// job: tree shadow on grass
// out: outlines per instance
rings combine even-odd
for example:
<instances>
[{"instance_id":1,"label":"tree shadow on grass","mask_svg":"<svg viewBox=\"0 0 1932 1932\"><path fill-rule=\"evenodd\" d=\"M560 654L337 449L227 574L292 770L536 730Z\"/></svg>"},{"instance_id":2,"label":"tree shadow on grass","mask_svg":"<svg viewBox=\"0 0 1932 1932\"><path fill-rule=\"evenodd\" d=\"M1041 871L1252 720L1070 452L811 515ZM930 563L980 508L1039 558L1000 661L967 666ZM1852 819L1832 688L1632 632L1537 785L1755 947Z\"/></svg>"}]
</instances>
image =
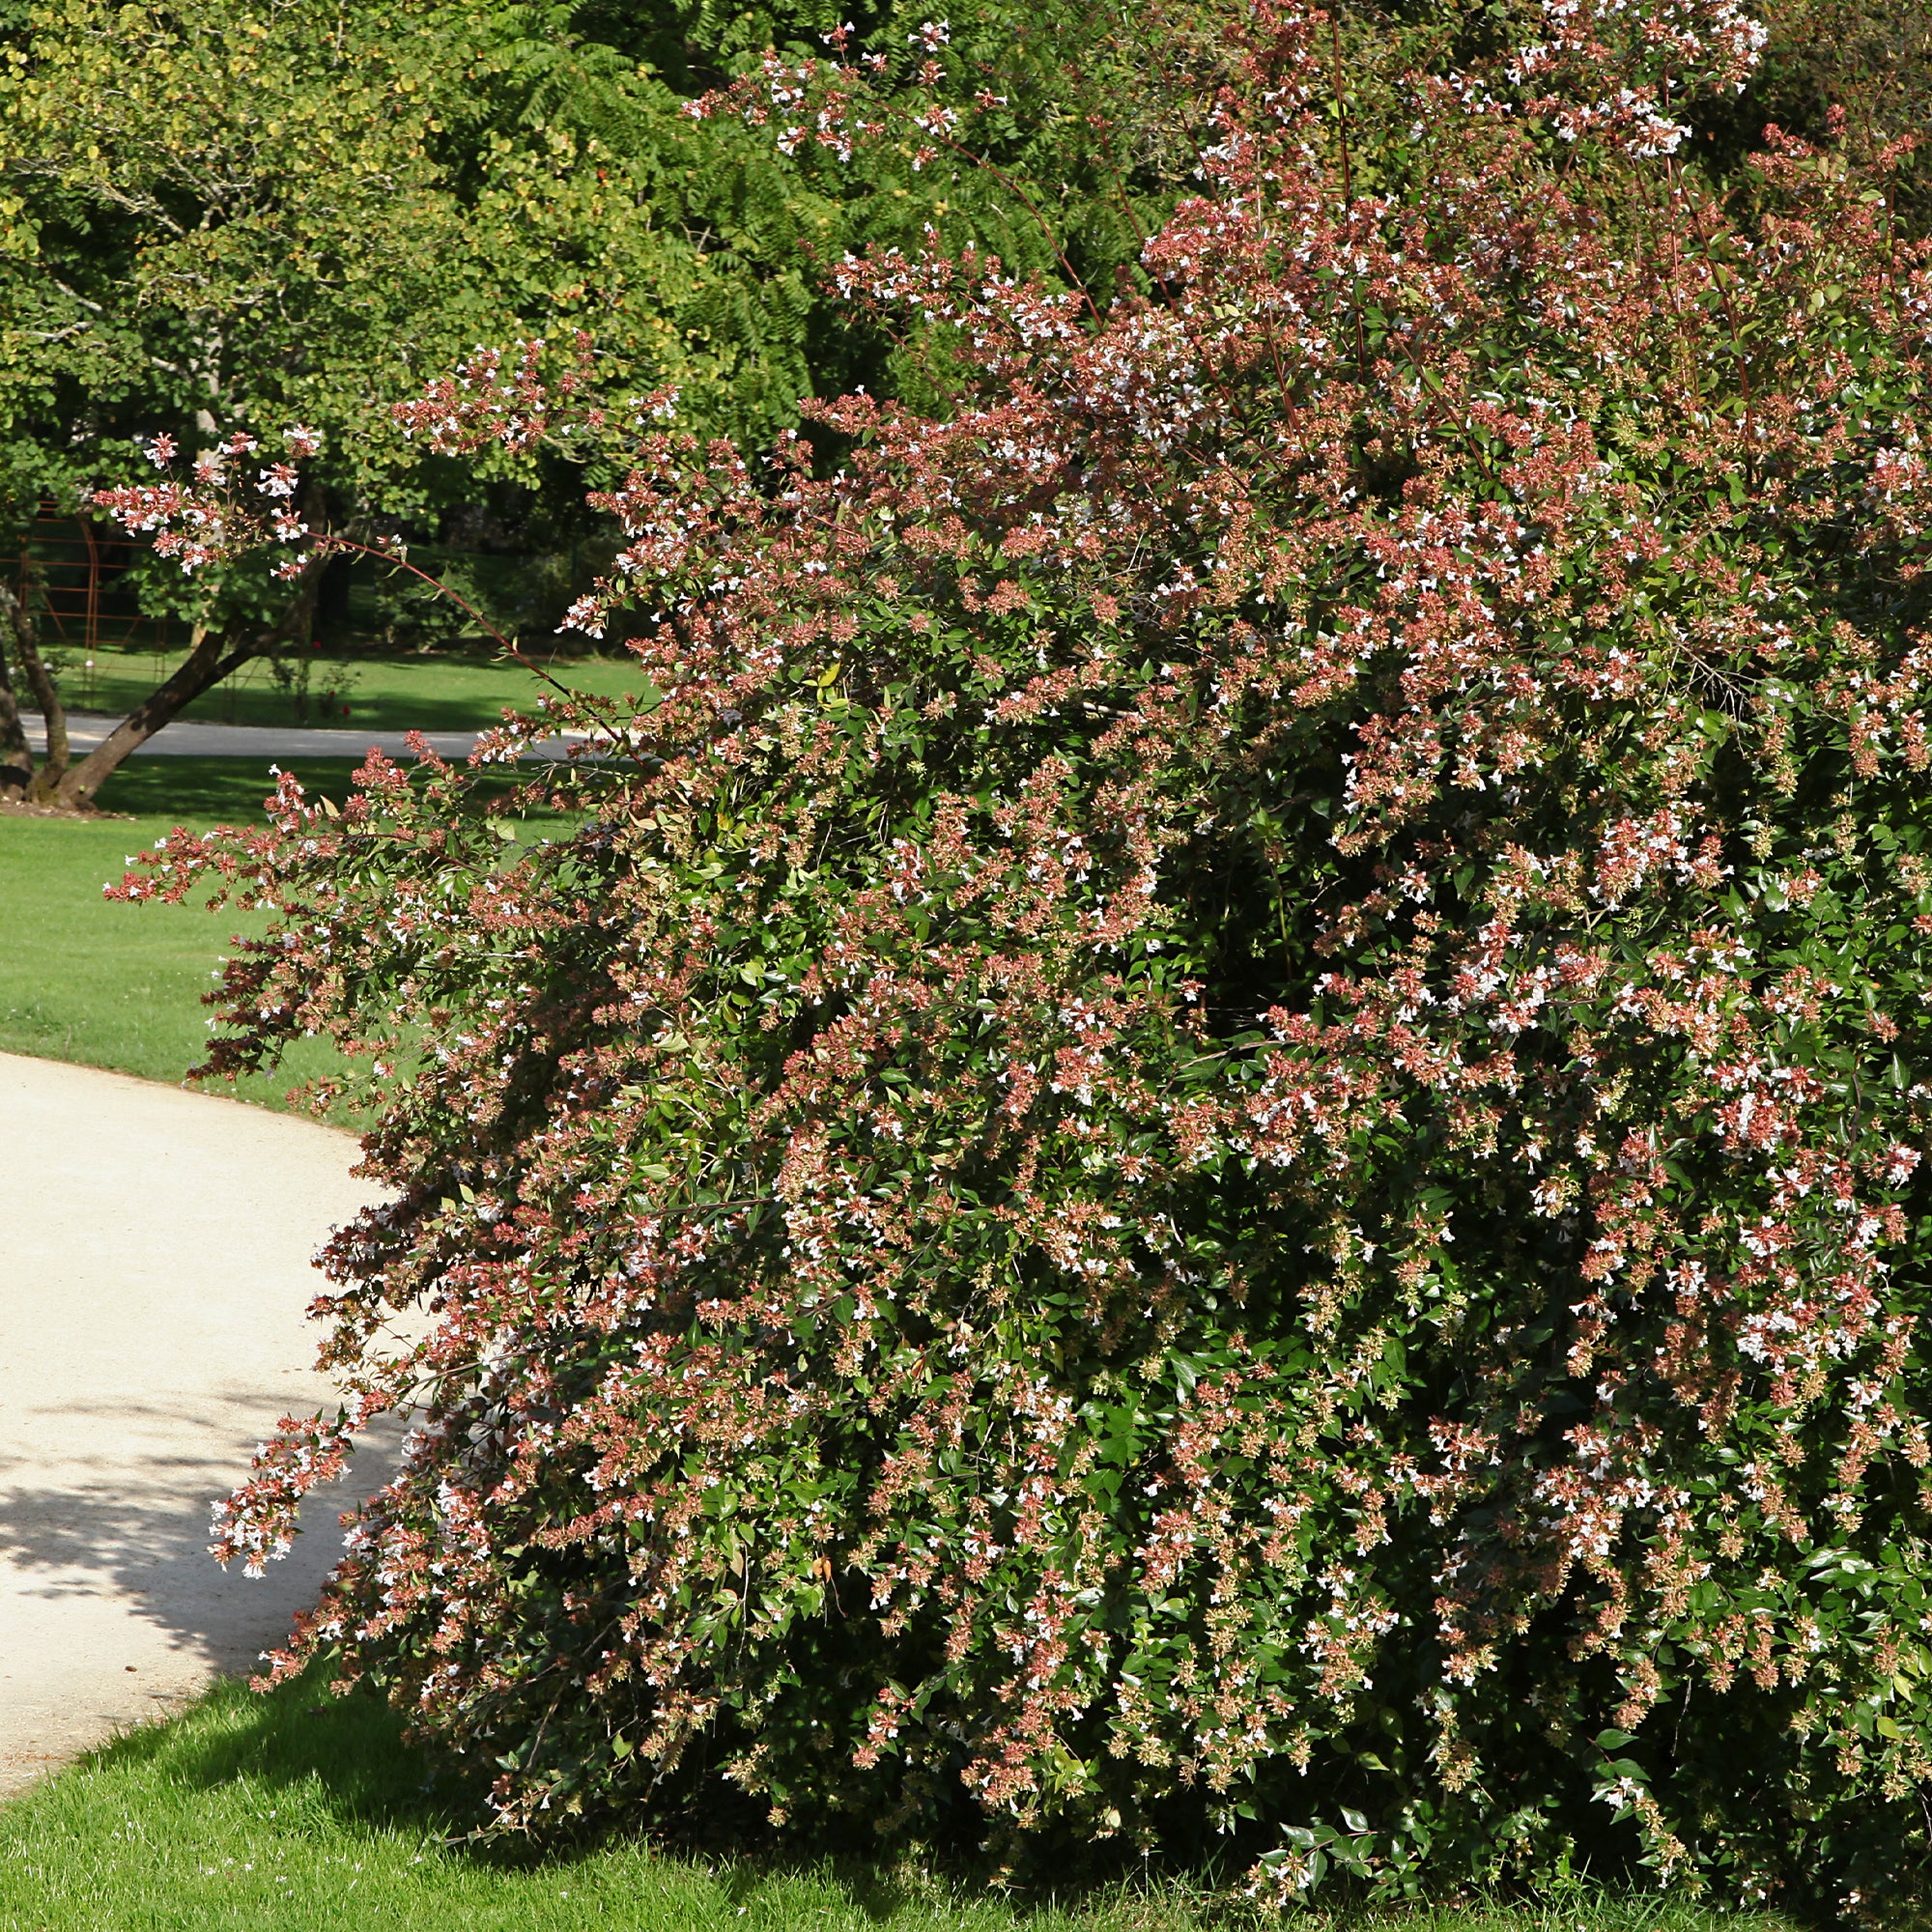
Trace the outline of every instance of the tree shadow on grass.
<instances>
[{"instance_id":1,"label":"tree shadow on grass","mask_svg":"<svg viewBox=\"0 0 1932 1932\"><path fill-rule=\"evenodd\" d=\"M261 823L265 817L264 801L275 789L270 765L294 773L308 793L343 804L353 794L352 775L363 761L357 757L332 757L299 754L274 759L262 756L154 756L128 760L102 785L98 801L101 810L139 816L174 817L192 826ZM474 780L478 799L486 804L510 795L520 781L535 773L504 771L480 772Z\"/></svg>"},{"instance_id":2,"label":"tree shadow on grass","mask_svg":"<svg viewBox=\"0 0 1932 1932\"><path fill-rule=\"evenodd\" d=\"M405 1739L405 1721L377 1692L361 1687L338 1695L319 1668L267 1692L255 1692L237 1680L222 1683L177 1721L131 1731L89 1755L83 1762L103 1771L129 1771L189 1790L211 1790L245 1782L273 1793L301 1787L322 1800L323 1808L343 1827L443 1838L462 1829L474 1814L474 1793L468 1807L427 1749Z\"/></svg>"},{"instance_id":3,"label":"tree shadow on grass","mask_svg":"<svg viewBox=\"0 0 1932 1932\"><path fill-rule=\"evenodd\" d=\"M295 772L306 790L342 804L352 792L351 776L360 762L357 758L293 757L153 756L133 759L116 771L102 786L98 800L102 810L138 815L172 815L193 825L262 822L265 801L275 788L270 764Z\"/></svg>"},{"instance_id":4,"label":"tree shadow on grass","mask_svg":"<svg viewBox=\"0 0 1932 1932\"><path fill-rule=\"evenodd\" d=\"M1119 1903L1120 1888L1034 1899L992 1891L964 1874L947 1875L856 1856L813 1857L795 1851L659 1846L634 1833L612 1832L549 1847L474 1841L469 1834L482 1816L485 1777L405 1737L405 1718L365 1686L338 1695L321 1666L265 1694L231 1680L176 1721L131 1733L89 1755L87 1765L192 1792L247 1785L272 1804L298 1795L346 1830L440 1841L451 1856L492 1868L570 1871L617 1853L687 1866L722 1903L720 1922L730 1923L742 1909L767 1924L776 1906L785 1922L817 1918L968 1932L1005 1932L1015 1925L1063 1926L1082 1911ZM1185 1909L1163 1911L1150 1898L1151 1910L1094 1914L1108 1932L1154 1932L1207 1924Z\"/></svg>"}]
</instances>

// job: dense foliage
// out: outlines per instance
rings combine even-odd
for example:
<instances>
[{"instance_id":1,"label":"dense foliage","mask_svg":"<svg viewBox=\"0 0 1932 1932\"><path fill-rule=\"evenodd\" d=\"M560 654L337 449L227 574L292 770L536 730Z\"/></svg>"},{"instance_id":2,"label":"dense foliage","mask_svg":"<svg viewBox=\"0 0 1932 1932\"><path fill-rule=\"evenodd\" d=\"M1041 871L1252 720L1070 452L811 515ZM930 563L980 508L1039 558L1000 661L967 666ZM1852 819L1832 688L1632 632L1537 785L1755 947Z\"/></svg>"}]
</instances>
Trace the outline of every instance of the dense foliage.
<instances>
[{"instance_id":1,"label":"dense foliage","mask_svg":"<svg viewBox=\"0 0 1932 1932\"><path fill-rule=\"evenodd\" d=\"M828 324L825 273L848 249L936 229L952 244L993 245L1014 266L1063 271L1034 211L1050 203L1068 240L1065 271L1111 281L1172 201L1174 134L1148 109L1160 85L1144 53L1149 17L1103 0L965 0L939 58L958 86L986 96L975 133L998 166L976 166L948 146L923 157L915 116L930 91L917 8L873 8L864 36L891 129L849 167L783 152L738 117L693 117L691 95L838 27L837 10L813 0L727 14L710 6L614 8L565 0L480 8L433 0L320 8L301 0L213 0L189 9L109 0L33 0L0 12L0 540L14 541L43 500L62 507L144 470L139 449L156 436L208 443L298 421L322 433L303 483L303 516L352 533L547 559L505 589L502 572L462 567L475 621L428 618L412 578L342 555L325 572L279 582L245 559L188 578L124 551L142 609L184 618L197 648L131 726L70 773L58 744L31 782L38 795L84 807L120 757L204 690L262 654L285 666L320 635L351 628L420 643L550 630L610 545L608 525L585 512L582 452L572 444L494 445L454 462L407 443L386 422L387 404L483 341L595 338L597 386L611 408L672 382L693 427L763 440L794 419L801 395L924 384L919 339ZM44 712L59 713L58 678L38 661L29 584L19 624L0 624L0 790L19 789L7 765L12 673Z\"/></svg>"},{"instance_id":2,"label":"dense foliage","mask_svg":"<svg viewBox=\"0 0 1932 1932\"><path fill-rule=\"evenodd\" d=\"M1923 1873L1932 1740L1925 1146L1932 1127L1926 414L1932 257L1894 231L1886 168L1776 134L1729 199L1679 161L1681 107L1736 85L1760 36L1727 0L1560 0L1495 12L1494 53L1413 78L1413 149L1373 192L1358 179L1328 22L1266 8L1188 199L1144 253L1153 291L1095 307L965 260L881 253L844 271L853 298L939 317L973 383L945 419L853 397L817 412L854 446L836 476L653 430L608 504L627 537L601 604L630 608L645 697L615 716L558 696L603 754L553 785L578 829L515 850L463 806L463 772L372 762L341 814L285 781L268 831L169 844L128 890L180 895L216 876L284 918L228 967L216 1069L256 1065L312 1030L370 1055L387 1113L369 1156L397 1198L334 1241L327 1354L350 1393L341 1417L291 1421L218 1523L222 1552L261 1561L371 1416L414 1406L412 1448L294 1649L379 1678L433 1735L495 1767L497 1824L531 1830L611 1808L973 1845L1018 1871L1080 1847L1231 1860L1263 1897L1296 1895L1335 1866L1392 1889L1637 1860L1681 1882L1890 1907ZM573 405L509 366L480 365L403 412L442 448L531 434ZM865 76L837 65L793 73L798 139L864 138ZM199 500L188 486L147 511L180 541Z\"/></svg>"},{"instance_id":3,"label":"dense foliage","mask_svg":"<svg viewBox=\"0 0 1932 1932\"><path fill-rule=\"evenodd\" d=\"M1130 91L1104 97L1119 126L1090 125L1109 78L1131 69L1136 37L1105 6L1013 9L994 0L965 9L945 64L977 85L999 57L1004 181L947 156L914 169L908 128L868 149L865 167L827 173L727 122L694 120L688 99L780 47L837 27L837 11L808 3L722 19L713 11L550 4L481 9L428 0L320 10L286 0L217 0L191 10L83 0L38 0L0 41L0 473L13 499L123 480L139 469L136 440L309 423L329 439L312 473L341 516L474 517L479 468L430 461L385 429L386 405L481 342L590 329L614 401L674 381L696 427L764 440L793 420L798 397L880 380L882 343L824 327L820 278L847 248L871 239L915 240L925 222L1027 266L1050 264L1022 202L1065 201L1093 273L1133 258L1134 194L1160 188L1161 167L1135 169ZM542 528L581 511L582 484L502 451L480 470L522 483L495 514ZM919 93L917 14L879 8L867 43L883 49L882 101Z\"/></svg>"}]
</instances>

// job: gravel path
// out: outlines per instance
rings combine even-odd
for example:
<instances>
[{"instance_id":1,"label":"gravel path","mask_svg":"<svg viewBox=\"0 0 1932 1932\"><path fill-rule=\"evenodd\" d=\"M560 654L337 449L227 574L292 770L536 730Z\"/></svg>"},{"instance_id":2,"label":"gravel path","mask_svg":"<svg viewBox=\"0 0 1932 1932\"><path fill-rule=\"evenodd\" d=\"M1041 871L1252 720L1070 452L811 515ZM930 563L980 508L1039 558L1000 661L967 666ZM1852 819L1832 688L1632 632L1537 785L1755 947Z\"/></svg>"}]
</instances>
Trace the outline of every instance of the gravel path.
<instances>
[{"instance_id":1,"label":"gravel path","mask_svg":"<svg viewBox=\"0 0 1932 1932\"><path fill-rule=\"evenodd\" d=\"M312 1499L296 1553L258 1581L221 1571L205 1553L210 1502L244 1472L250 1451L284 1411L327 1403L328 1385L310 1370L316 1342L303 1312L324 1284L309 1260L328 1232L370 1198L370 1186L348 1176L357 1147L349 1135L252 1106L64 1064L0 1055L0 1796L126 1727L163 1716L221 1673L247 1669L267 1644L279 1640L339 1550L344 1489ZM387 1471L363 1458L356 1476L365 1492Z\"/></svg>"},{"instance_id":2,"label":"gravel path","mask_svg":"<svg viewBox=\"0 0 1932 1932\"><path fill-rule=\"evenodd\" d=\"M411 756L407 732L355 727L253 726L176 719L142 744L132 756L164 755L278 758L310 757L364 757L373 746L397 760ZM98 747L120 721L115 718L70 712L68 722L71 753L76 759ZM475 746L475 731L430 731L422 733L430 749L452 763L467 759ZM539 760L564 758L578 738L560 737L534 743L523 755ZM22 722L36 756L45 754L44 722L37 712L22 712Z\"/></svg>"}]
</instances>

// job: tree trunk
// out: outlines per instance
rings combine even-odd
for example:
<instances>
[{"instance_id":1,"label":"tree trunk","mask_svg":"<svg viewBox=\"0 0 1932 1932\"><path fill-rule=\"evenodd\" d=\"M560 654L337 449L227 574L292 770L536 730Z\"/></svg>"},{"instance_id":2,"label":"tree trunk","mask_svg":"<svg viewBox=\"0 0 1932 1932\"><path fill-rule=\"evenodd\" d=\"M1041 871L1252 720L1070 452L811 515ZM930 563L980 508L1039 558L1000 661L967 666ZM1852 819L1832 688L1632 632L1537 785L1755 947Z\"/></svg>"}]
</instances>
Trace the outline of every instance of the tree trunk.
<instances>
[{"instance_id":1,"label":"tree trunk","mask_svg":"<svg viewBox=\"0 0 1932 1932\"><path fill-rule=\"evenodd\" d=\"M48 789L53 802L75 811L91 809L99 787L128 757L197 697L245 664L296 637L305 637L313 619L317 576L313 567L306 572L288 610L270 631L224 651L222 638L198 625L191 632L189 655L171 676L115 726L104 741Z\"/></svg>"},{"instance_id":2,"label":"tree trunk","mask_svg":"<svg viewBox=\"0 0 1932 1932\"><path fill-rule=\"evenodd\" d=\"M0 801L15 801L24 795L33 779L33 760L14 690L0 669Z\"/></svg>"},{"instance_id":3,"label":"tree trunk","mask_svg":"<svg viewBox=\"0 0 1932 1932\"><path fill-rule=\"evenodd\" d=\"M18 800L25 792L33 778L33 756L22 723L14 683L6 630L0 627L0 802Z\"/></svg>"},{"instance_id":4,"label":"tree trunk","mask_svg":"<svg viewBox=\"0 0 1932 1932\"><path fill-rule=\"evenodd\" d=\"M260 653L261 644L255 639L224 652L222 638L198 626L192 631L189 655L174 673L115 726L103 742L64 775L53 794L55 803L78 810L90 809L99 787L127 757L200 696Z\"/></svg>"},{"instance_id":5,"label":"tree trunk","mask_svg":"<svg viewBox=\"0 0 1932 1932\"><path fill-rule=\"evenodd\" d=\"M39 774L29 778L28 793L38 801L47 802L69 763L69 746L65 708L53 679L39 652L37 626L30 608L28 584L24 579L18 588L0 582L0 611L13 641L28 690L41 710L46 733L46 759ZM15 699L15 722L17 726L17 696ZM26 761L31 774L31 754Z\"/></svg>"}]
</instances>

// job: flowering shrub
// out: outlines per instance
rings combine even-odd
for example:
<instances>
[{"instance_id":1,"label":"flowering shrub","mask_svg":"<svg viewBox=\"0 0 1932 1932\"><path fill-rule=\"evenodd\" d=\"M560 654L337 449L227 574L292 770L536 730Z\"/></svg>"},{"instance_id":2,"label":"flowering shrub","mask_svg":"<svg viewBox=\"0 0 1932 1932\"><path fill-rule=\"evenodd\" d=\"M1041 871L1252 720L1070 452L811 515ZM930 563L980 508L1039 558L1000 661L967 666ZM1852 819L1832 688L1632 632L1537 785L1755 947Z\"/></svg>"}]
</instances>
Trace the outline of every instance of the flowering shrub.
<instances>
[{"instance_id":1,"label":"flowering shrub","mask_svg":"<svg viewBox=\"0 0 1932 1932\"><path fill-rule=\"evenodd\" d=\"M333 1241L327 1358L350 1393L340 1417L290 1422L218 1521L220 1553L259 1562L372 1415L414 1407L408 1466L359 1516L345 1563L277 1669L323 1653L385 1684L429 1732L493 1765L502 1828L622 1806L976 1844L1012 1868L1084 1845L1233 1859L1259 1897L1293 1898L1336 1867L1389 1890L1626 1859L1738 1897L1787 1888L1845 1905L1918 1883L1932 1755L1924 1182L1928 1085L1927 369L1932 261L1891 235L1883 180L1773 133L1741 221L1672 158L1679 99L1746 71L1753 33L1729 0L1562 0L1488 69L1422 75L1403 192L1358 191L1320 16L1264 10L1200 187L1146 250L1161 295L1096 313L967 258L847 264L854 298L918 307L953 331L976 385L944 421L852 397L818 412L855 449L830 479L787 444L769 470L657 425L609 501L627 543L584 628L627 607L645 696L613 712L569 699L483 742L479 761L572 723L605 753L551 785L577 829L508 858L454 769L371 760L343 813L283 782L267 831L172 842L125 890L180 895L213 875L284 918L228 969L216 1071L260 1064L310 1030L370 1055L388 1108L369 1158L398 1195ZM516 433L532 397L482 367L402 412L440 448ZM419 1307L435 1321L405 1348L389 1316Z\"/></svg>"}]
</instances>

